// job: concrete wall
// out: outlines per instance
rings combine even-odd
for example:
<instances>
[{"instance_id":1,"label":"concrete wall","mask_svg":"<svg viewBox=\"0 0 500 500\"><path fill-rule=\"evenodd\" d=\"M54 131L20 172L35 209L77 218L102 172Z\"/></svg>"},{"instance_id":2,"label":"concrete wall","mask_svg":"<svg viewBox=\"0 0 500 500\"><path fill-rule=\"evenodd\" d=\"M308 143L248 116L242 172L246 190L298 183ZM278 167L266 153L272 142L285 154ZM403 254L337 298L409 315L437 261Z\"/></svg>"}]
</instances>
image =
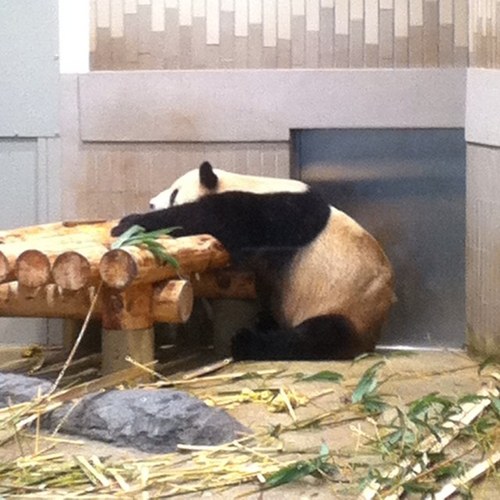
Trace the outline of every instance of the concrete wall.
<instances>
[{"instance_id":1,"label":"concrete wall","mask_svg":"<svg viewBox=\"0 0 500 500\"><path fill-rule=\"evenodd\" d=\"M2 210L0 214L0 228L5 229L60 219L60 181L59 100L58 35L57 0L9 0L0 2L0 196L2 202ZM27 319L1 318L0 323L0 343L17 342L30 343L34 342L47 343L59 340L61 322L38 319Z\"/></svg>"},{"instance_id":2,"label":"concrete wall","mask_svg":"<svg viewBox=\"0 0 500 500\"><path fill-rule=\"evenodd\" d=\"M424 70L378 70L362 71L322 70L318 72L295 70L288 72L255 70L214 72L98 72L77 76L65 76L62 81L61 118L63 161L63 214L64 218L87 217L117 217L130 211L146 209L149 198L181 174L207 159L219 167L238 171L275 176L290 175L289 139L290 129L368 127L463 127L465 95L465 70L455 69Z\"/></svg>"},{"instance_id":3,"label":"concrete wall","mask_svg":"<svg viewBox=\"0 0 500 500\"><path fill-rule=\"evenodd\" d=\"M499 124L500 108L500 70L490 70L468 69L466 137L468 142L467 153L467 223L466 256L467 332L469 349L483 355L494 355L500 358L500 165L500 128Z\"/></svg>"},{"instance_id":4,"label":"concrete wall","mask_svg":"<svg viewBox=\"0 0 500 500\"><path fill-rule=\"evenodd\" d=\"M378 128L463 127L465 73L464 69L390 70L294 70L285 71L261 70L123 72L95 72L79 76L79 105L81 116L81 137L83 141L96 142L178 142L251 142L288 141L291 129L327 128Z\"/></svg>"}]
</instances>

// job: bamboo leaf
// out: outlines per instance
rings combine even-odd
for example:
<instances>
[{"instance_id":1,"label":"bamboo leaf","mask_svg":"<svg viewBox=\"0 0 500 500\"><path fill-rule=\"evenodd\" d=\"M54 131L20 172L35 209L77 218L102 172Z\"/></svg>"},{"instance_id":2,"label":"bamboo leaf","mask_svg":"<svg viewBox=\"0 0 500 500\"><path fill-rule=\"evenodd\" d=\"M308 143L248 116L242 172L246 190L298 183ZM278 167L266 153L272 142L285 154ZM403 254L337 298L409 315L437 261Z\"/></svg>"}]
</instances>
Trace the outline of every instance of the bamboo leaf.
<instances>
[{"instance_id":1,"label":"bamboo leaf","mask_svg":"<svg viewBox=\"0 0 500 500\"><path fill-rule=\"evenodd\" d=\"M273 474L266 479L266 486L270 488L293 482L309 475L317 470L316 466L310 462L304 461L300 461L285 467Z\"/></svg>"},{"instance_id":2,"label":"bamboo leaf","mask_svg":"<svg viewBox=\"0 0 500 500\"><path fill-rule=\"evenodd\" d=\"M363 397L361 401L364 411L369 414L375 414L382 413L386 409L388 405L377 395L368 395Z\"/></svg>"},{"instance_id":3,"label":"bamboo leaf","mask_svg":"<svg viewBox=\"0 0 500 500\"><path fill-rule=\"evenodd\" d=\"M183 228L180 226L173 226L171 227L157 230L146 233L151 238L155 239L161 236L170 235L173 231L178 230Z\"/></svg>"},{"instance_id":4,"label":"bamboo leaf","mask_svg":"<svg viewBox=\"0 0 500 500\"><path fill-rule=\"evenodd\" d=\"M149 232L145 232L145 229L141 226L135 225L132 226L126 231L112 244L111 248L114 249L121 248L125 246L145 246L161 264L169 264L177 270L180 266L176 259L167 253L162 245L157 240L158 237L169 234L173 231L181 227L176 226L176 227L165 228Z\"/></svg>"},{"instance_id":5,"label":"bamboo leaf","mask_svg":"<svg viewBox=\"0 0 500 500\"><path fill-rule=\"evenodd\" d=\"M447 410L456 405L454 403L445 397L434 392L410 403L410 407L408 413L409 418L411 419L420 417L423 414L427 414L432 408L441 407L442 410Z\"/></svg>"},{"instance_id":6,"label":"bamboo leaf","mask_svg":"<svg viewBox=\"0 0 500 500\"><path fill-rule=\"evenodd\" d=\"M432 482L426 482L410 481L401 485L406 493L418 493L425 494L423 493L431 494L437 490L436 483Z\"/></svg>"},{"instance_id":7,"label":"bamboo leaf","mask_svg":"<svg viewBox=\"0 0 500 500\"><path fill-rule=\"evenodd\" d=\"M137 225L134 225L129 228L115 240L111 246L112 249L117 249L122 247L126 245L128 240L137 235L145 233L145 229L141 226Z\"/></svg>"},{"instance_id":8,"label":"bamboo leaf","mask_svg":"<svg viewBox=\"0 0 500 500\"><path fill-rule=\"evenodd\" d=\"M344 378L342 374L328 370L324 370L310 375L299 374L297 380L298 381L328 381L336 383L340 383Z\"/></svg>"},{"instance_id":9,"label":"bamboo leaf","mask_svg":"<svg viewBox=\"0 0 500 500\"><path fill-rule=\"evenodd\" d=\"M379 358L382 356L378 353L374 352L368 352L366 353L360 354L360 355L356 357L352 360L352 364L354 364L365 359L370 358Z\"/></svg>"},{"instance_id":10,"label":"bamboo leaf","mask_svg":"<svg viewBox=\"0 0 500 500\"><path fill-rule=\"evenodd\" d=\"M351 398L353 403L358 403L362 401L367 395L373 393L377 387L378 383L376 377L378 371L384 364L385 366L385 361L379 361L366 370L362 376L355 389L353 393Z\"/></svg>"},{"instance_id":11,"label":"bamboo leaf","mask_svg":"<svg viewBox=\"0 0 500 500\"><path fill-rule=\"evenodd\" d=\"M330 452L329 448L327 444L323 442L320 447L319 457L322 462L326 461L329 458Z\"/></svg>"},{"instance_id":12,"label":"bamboo leaf","mask_svg":"<svg viewBox=\"0 0 500 500\"><path fill-rule=\"evenodd\" d=\"M497 416L500 416L500 398L494 397L491 398L492 407L495 412Z\"/></svg>"},{"instance_id":13,"label":"bamboo leaf","mask_svg":"<svg viewBox=\"0 0 500 500\"><path fill-rule=\"evenodd\" d=\"M327 462L330 456L330 451L328 446L326 443L322 443L318 456L310 460L302 460L284 467L268 477L266 480L266 488L271 488L292 482L301 479L306 476L321 472L324 474L332 474L337 472L337 468Z\"/></svg>"}]
</instances>

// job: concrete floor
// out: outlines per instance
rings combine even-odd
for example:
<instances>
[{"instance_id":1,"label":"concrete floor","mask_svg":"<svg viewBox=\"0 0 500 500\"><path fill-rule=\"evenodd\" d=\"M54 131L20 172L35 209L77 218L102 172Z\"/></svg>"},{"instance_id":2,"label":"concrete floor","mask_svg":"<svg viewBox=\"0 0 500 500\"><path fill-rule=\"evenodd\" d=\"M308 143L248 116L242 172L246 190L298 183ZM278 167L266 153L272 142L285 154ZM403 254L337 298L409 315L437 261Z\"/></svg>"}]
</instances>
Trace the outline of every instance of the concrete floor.
<instances>
[{"instance_id":1,"label":"concrete floor","mask_svg":"<svg viewBox=\"0 0 500 500\"><path fill-rule=\"evenodd\" d=\"M365 370L380 360L386 360L379 373L379 380L385 380L380 389L380 393L388 402L404 407L404 404L433 392L458 397L477 392L484 385L493 382L490 369L478 376L478 363L461 352L441 352L389 353L385 355L370 356L355 363L347 362L281 362L239 363L230 365L216 375L243 372L255 373L260 370L283 369L279 373L261 378L209 383L190 387L189 391L202 398L218 396L229 393L235 394L243 389L284 388L293 388L297 394L312 398L308 403L295 409L296 419L300 421L343 406L349 401L353 390ZM184 496L190 498L234 499L241 495L251 499L277 500L286 497L296 499L310 499L357 498L359 490L358 480L363 471L351 468L353 464L380 463L381 457L363 446L364 439L362 433L373 434L374 426L366 420L343 423L339 425L332 423L282 433L272 446L281 445L283 451L274 457L280 460L299 460L318 453L322 443L326 443L343 473L335 483L310 477L264 492L258 492L258 483L242 485L221 491L208 490ZM236 405L227 411L256 433L268 430L273 426L289 427L293 422L290 412L272 413L266 404L255 402ZM119 449L98 443L85 442L79 445L58 444L57 451L69 454L110 456L119 461L134 457L141 459L147 455L130 450ZM490 474L473 488L473 498L488 500L496 498L500 485L500 472ZM339 385L328 381L297 381L297 374L314 374L324 370L340 372L345 378ZM16 451L11 447L8 454L6 449L1 450L4 458ZM500 447L497 421L495 447ZM386 422L390 418L389 414L382 417Z\"/></svg>"}]
</instances>

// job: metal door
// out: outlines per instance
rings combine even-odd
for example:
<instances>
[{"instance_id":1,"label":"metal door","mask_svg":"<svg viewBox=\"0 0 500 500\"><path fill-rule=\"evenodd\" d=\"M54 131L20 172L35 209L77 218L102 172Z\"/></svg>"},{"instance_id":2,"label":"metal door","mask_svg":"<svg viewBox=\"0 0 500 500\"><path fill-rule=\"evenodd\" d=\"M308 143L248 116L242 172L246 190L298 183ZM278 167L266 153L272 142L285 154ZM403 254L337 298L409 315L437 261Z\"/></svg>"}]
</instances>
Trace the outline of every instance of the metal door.
<instances>
[{"instance_id":1,"label":"metal door","mask_svg":"<svg viewBox=\"0 0 500 500\"><path fill-rule=\"evenodd\" d=\"M331 204L351 215L378 239L387 253L395 269L398 301L394 308L383 338L383 344L425 347L461 347L465 338L465 142L463 129L343 129L298 131L292 134L295 154L294 175L322 190Z\"/></svg>"}]
</instances>

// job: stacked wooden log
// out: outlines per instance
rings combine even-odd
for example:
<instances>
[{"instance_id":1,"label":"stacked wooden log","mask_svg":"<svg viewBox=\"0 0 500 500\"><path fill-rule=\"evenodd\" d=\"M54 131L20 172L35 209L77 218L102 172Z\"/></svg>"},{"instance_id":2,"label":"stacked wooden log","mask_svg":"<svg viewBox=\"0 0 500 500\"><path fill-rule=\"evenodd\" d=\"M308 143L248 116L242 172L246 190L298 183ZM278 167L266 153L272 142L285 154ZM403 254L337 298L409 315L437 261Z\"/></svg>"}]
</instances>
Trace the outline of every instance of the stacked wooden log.
<instances>
[{"instance_id":1,"label":"stacked wooden log","mask_svg":"<svg viewBox=\"0 0 500 500\"><path fill-rule=\"evenodd\" d=\"M229 261L229 256L220 243L213 237L206 235L178 238L163 237L159 240L167 253L177 260L180 267L179 271L168 265L163 265L145 248L133 247L111 250L110 230L117 221L96 221L92 222L64 222L30 227L0 232L0 316L85 317L93 290L101 280L110 289L117 293L135 286L155 284L154 291L153 315L156 320L166 322L184 322L189 316L193 295L215 298L225 297L242 298L251 298L255 296L252 277L247 273L218 269L226 267ZM94 313L98 316L102 314L102 305L100 303ZM179 279L180 275L188 279Z\"/></svg>"},{"instance_id":2,"label":"stacked wooden log","mask_svg":"<svg viewBox=\"0 0 500 500\"><path fill-rule=\"evenodd\" d=\"M188 320L192 310L194 296L213 298L254 298L253 277L247 273L228 270L229 254L216 239L209 235L201 235L179 238L163 237L158 239L165 251L179 263L179 269L161 263L145 248L132 246L111 250L112 238L109 231L117 221L87 221L83 222L61 222L0 232L0 316L49 317L80 319L87 315L93 297L98 287L101 291L92 315L101 318L105 331L137 331L151 328L154 322L182 323Z\"/></svg>"}]
</instances>

